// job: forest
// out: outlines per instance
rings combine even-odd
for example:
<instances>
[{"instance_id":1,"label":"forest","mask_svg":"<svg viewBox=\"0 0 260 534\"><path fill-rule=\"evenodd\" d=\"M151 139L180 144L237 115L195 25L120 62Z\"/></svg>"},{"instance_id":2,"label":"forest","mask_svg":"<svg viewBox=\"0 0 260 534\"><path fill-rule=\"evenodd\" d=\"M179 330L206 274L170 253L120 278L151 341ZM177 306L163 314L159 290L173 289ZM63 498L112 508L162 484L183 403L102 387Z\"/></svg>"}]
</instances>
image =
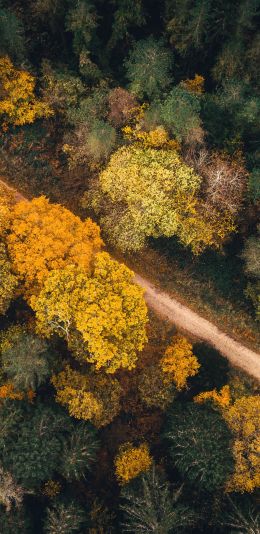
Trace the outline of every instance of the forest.
<instances>
[{"instance_id":1,"label":"forest","mask_svg":"<svg viewBox=\"0 0 260 534\"><path fill-rule=\"evenodd\" d=\"M145 290L135 280L135 272L212 323L243 346L259 354L260 286L260 169L260 104L259 81L260 47L260 0L0 0L0 534L260 534L260 395L256 369L250 374L235 366L213 346L156 313L146 302Z\"/></svg>"}]
</instances>

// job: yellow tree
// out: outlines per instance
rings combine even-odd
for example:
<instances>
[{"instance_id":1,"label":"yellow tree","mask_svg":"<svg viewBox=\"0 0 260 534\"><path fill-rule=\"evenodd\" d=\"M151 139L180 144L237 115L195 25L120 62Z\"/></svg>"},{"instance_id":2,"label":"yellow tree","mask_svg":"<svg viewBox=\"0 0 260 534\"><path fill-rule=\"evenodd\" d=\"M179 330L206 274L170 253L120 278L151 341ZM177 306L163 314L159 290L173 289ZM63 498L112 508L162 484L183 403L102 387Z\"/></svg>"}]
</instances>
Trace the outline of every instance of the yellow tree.
<instances>
[{"instance_id":1,"label":"yellow tree","mask_svg":"<svg viewBox=\"0 0 260 534\"><path fill-rule=\"evenodd\" d=\"M55 270L49 275L38 298L31 298L31 306L35 311L39 332L46 336L56 333L66 339L77 357L93 364L97 370L102 368L108 373L113 373L119 368L131 369L135 367L138 351L142 350L146 337L145 327L147 320L147 310L143 295L143 290L133 282L133 273L124 265L119 263L111 258L108 253L103 253L96 254L92 275L88 276L85 272L71 265L61 270ZM75 336L78 342L74 348Z\"/></svg>"},{"instance_id":2,"label":"yellow tree","mask_svg":"<svg viewBox=\"0 0 260 534\"><path fill-rule=\"evenodd\" d=\"M57 375L52 377L51 381L56 390L56 401L67 408L71 416L84 420L90 420L95 426L100 427L109 424L120 411L120 402L121 388L117 379L110 376L99 373L93 373L83 374L67 365L64 370Z\"/></svg>"},{"instance_id":3,"label":"yellow tree","mask_svg":"<svg viewBox=\"0 0 260 534\"><path fill-rule=\"evenodd\" d=\"M139 250L145 245L147 238L152 237L157 238L161 236L168 237L176 235L184 246L189 246L195 254L199 253L209 246L219 247L225 238L234 228L232 216L227 213L219 213L217 209L209 210L207 205L201 198L201 178L192 168L185 164L180 155L175 149L171 149L164 131L159 128L148 134L137 130L136 137L141 136L141 140L134 144L120 148L113 154L107 167L100 175L98 184L85 194L82 204L88 206L90 201L93 208L101 214L102 225L112 243L123 250ZM131 136L131 127L124 131ZM160 149L154 148L162 145Z\"/></svg>"},{"instance_id":4,"label":"yellow tree","mask_svg":"<svg viewBox=\"0 0 260 534\"><path fill-rule=\"evenodd\" d=\"M174 383L177 390L180 390L186 387L188 378L197 374L200 366L196 357L192 351L192 344L184 337L180 335L175 335L172 340L172 343L168 346L162 359L161 360L161 367L164 373L168 375Z\"/></svg>"},{"instance_id":5,"label":"yellow tree","mask_svg":"<svg viewBox=\"0 0 260 534\"><path fill-rule=\"evenodd\" d=\"M120 447L119 452L115 459L115 470L116 476L120 484L124 484L128 482L142 473L146 471L151 467L152 463L152 458L149 451L148 447L146 443L144 443L137 447L135 447L130 443L126 443Z\"/></svg>"},{"instance_id":6,"label":"yellow tree","mask_svg":"<svg viewBox=\"0 0 260 534\"><path fill-rule=\"evenodd\" d=\"M16 126L32 123L38 118L47 117L51 116L53 113L49 106L35 97L35 88L36 82L34 77L28 71L16 69L12 63L9 57L0 57L0 117L2 118L4 129L9 124L18 125Z\"/></svg>"},{"instance_id":7,"label":"yellow tree","mask_svg":"<svg viewBox=\"0 0 260 534\"><path fill-rule=\"evenodd\" d=\"M235 471L227 486L227 491L250 492L260 486L260 395L243 397L236 400L232 406L224 412L224 416L234 435L233 449L233 453L235 461Z\"/></svg>"},{"instance_id":8,"label":"yellow tree","mask_svg":"<svg viewBox=\"0 0 260 534\"><path fill-rule=\"evenodd\" d=\"M77 265L89 272L91 262L95 253L100 250L102 244L99 227L89 219L84 221L62 206L51 203L43 196L30 201L23 201L16 204L12 210L12 221L9 233L6 239L9 253L14 269L24 286L27 299L32 294L37 294L51 270L62 268L69 264Z\"/></svg>"},{"instance_id":9,"label":"yellow tree","mask_svg":"<svg viewBox=\"0 0 260 534\"><path fill-rule=\"evenodd\" d=\"M0 315L5 313L9 306L11 301L15 296L16 288L17 290L18 282L17 277L13 274L10 262L7 255L5 245L0 242Z\"/></svg>"},{"instance_id":10,"label":"yellow tree","mask_svg":"<svg viewBox=\"0 0 260 534\"><path fill-rule=\"evenodd\" d=\"M9 228L11 221L11 215L12 207L15 203L15 192L12 190L4 186L4 184L0 183L0 237L4 237L6 233Z\"/></svg>"}]
</instances>

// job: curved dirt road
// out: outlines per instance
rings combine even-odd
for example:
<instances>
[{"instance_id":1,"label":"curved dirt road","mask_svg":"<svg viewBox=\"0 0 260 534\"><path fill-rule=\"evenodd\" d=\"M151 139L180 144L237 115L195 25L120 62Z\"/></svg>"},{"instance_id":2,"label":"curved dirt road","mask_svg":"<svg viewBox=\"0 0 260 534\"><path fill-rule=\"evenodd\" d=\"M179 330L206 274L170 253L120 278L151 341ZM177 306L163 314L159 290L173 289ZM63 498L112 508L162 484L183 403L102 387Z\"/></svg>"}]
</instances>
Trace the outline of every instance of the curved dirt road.
<instances>
[{"instance_id":1,"label":"curved dirt road","mask_svg":"<svg viewBox=\"0 0 260 534\"><path fill-rule=\"evenodd\" d=\"M220 352L223 356L227 357L231 364L242 369L255 378L260 380L260 355L239 343L220 330L213 324L177 301L166 293L162 292L147 280L138 275L135 275L135 281L145 289L145 299L149 307L162 317L167 319L181 329L201 340L206 341Z\"/></svg>"},{"instance_id":2,"label":"curved dirt road","mask_svg":"<svg viewBox=\"0 0 260 534\"><path fill-rule=\"evenodd\" d=\"M145 289L145 297L148 307L152 308L157 314L171 322L181 329L199 339L208 343L218 350L223 356L227 357L231 364L242 369L255 378L260 380L260 354L249 349L222 332L213 324L188 308L167 294L157 289L147 280L138 275L135 275L135 281ZM15 191L15 198L17 202L27 199L4 181L0 179L0 183L8 189Z\"/></svg>"}]
</instances>

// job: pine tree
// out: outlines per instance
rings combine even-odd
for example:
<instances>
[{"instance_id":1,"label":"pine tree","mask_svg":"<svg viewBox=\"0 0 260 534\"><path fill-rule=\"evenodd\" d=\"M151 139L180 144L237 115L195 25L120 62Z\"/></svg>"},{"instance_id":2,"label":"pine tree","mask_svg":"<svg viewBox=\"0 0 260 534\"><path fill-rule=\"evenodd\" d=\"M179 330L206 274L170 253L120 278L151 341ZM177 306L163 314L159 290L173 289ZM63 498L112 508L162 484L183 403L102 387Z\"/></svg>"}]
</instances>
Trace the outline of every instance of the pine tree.
<instances>
[{"instance_id":1,"label":"pine tree","mask_svg":"<svg viewBox=\"0 0 260 534\"><path fill-rule=\"evenodd\" d=\"M69 534L78 533L82 532L81 528L85 521L85 515L83 510L77 503L73 501L69 503L57 502L52 508L48 508L44 525L44 533L49 534Z\"/></svg>"},{"instance_id":2,"label":"pine tree","mask_svg":"<svg viewBox=\"0 0 260 534\"><path fill-rule=\"evenodd\" d=\"M30 389L34 390L46 381L50 373L50 355L47 344L44 340L32 334L21 332L21 336L12 343L11 347L6 350L3 350L1 356L3 371L16 389L26 391Z\"/></svg>"},{"instance_id":3,"label":"pine tree","mask_svg":"<svg viewBox=\"0 0 260 534\"><path fill-rule=\"evenodd\" d=\"M23 59L25 52L25 43L24 30L22 22L11 9L7 9L2 6L2 2L0 2L0 55L10 55L13 59L18 60Z\"/></svg>"},{"instance_id":4,"label":"pine tree","mask_svg":"<svg viewBox=\"0 0 260 534\"><path fill-rule=\"evenodd\" d=\"M172 55L169 50L165 47L162 41L157 41L152 37L147 37L149 38L137 42L130 53L129 58L125 61L126 73L127 78L130 82L129 87L130 91L134 93L138 97L142 99L148 97L150 100L158 98L167 90L172 80L171 75L172 59Z\"/></svg>"},{"instance_id":5,"label":"pine tree","mask_svg":"<svg viewBox=\"0 0 260 534\"><path fill-rule=\"evenodd\" d=\"M21 406L19 415L22 415L19 425L13 424L10 425L5 439L0 441L0 455L2 459L4 467L12 473L19 484L30 490L31 489L39 486L43 481L51 479L54 472L59 464L60 459L63 449L63 443L64 435L69 432L72 424L69 417L61 410L57 407L51 408L39 403L34 406Z\"/></svg>"},{"instance_id":6,"label":"pine tree","mask_svg":"<svg viewBox=\"0 0 260 534\"><path fill-rule=\"evenodd\" d=\"M210 491L214 491L218 488L222 488L233 471L234 464L231 447L231 433L226 423L219 413L213 410L209 406L203 405L201 406L194 403L182 404L175 402L168 416L165 436L169 444L169 449L173 464L177 467L183 477L193 485L197 485L199 489Z\"/></svg>"},{"instance_id":7,"label":"pine tree","mask_svg":"<svg viewBox=\"0 0 260 534\"><path fill-rule=\"evenodd\" d=\"M64 446L59 470L64 477L69 480L79 480L85 477L86 473L95 459L98 446L99 445L94 428L84 423L80 423L82 424L75 426L75 427L69 436Z\"/></svg>"},{"instance_id":8,"label":"pine tree","mask_svg":"<svg viewBox=\"0 0 260 534\"><path fill-rule=\"evenodd\" d=\"M122 532L129 532L137 534L153 533L160 534L169 534L176 531L180 532L185 529L193 526L196 522L196 517L195 513L184 505L177 503L182 491L171 492L169 483L161 478L154 467L150 471L150 472L142 476L138 483L129 487L122 492L122 500L121 509L123 513Z\"/></svg>"}]
</instances>

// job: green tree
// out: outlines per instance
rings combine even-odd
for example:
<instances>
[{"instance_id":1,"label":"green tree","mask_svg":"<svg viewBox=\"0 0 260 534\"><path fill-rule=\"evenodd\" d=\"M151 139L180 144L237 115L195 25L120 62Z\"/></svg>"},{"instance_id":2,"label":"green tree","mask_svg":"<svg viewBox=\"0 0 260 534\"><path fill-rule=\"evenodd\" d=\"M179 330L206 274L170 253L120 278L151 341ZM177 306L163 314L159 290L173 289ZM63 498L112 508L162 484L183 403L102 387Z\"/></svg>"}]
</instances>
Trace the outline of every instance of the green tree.
<instances>
[{"instance_id":1,"label":"green tree","mask_svg":"<svg viewBox=\"0 0 260 534\"><path fill-rule=\"evenodd\" d=\"M66 26L67 30L73 33L73 47L76 54L79 58L79 68L82 75L89 81L97 80L101 77L101 73L96 65L91 58L92 41L95 36L98 20L94 5L91 0L77 0L76 2L72 2L72 6L68 11L66 18Z\"/></svg>"},{"instance_id":2,"label":"green tree","mask_svg":"<svg viewBox=\"0 0 260 534\"><path fill-rule=\"evenodd\" d=\"M112 125L100 119L96 119L90 124L79 125L75 129L73 134L69 137L68 142L63 145L63 151L68 154L69 164L71 168L81 165L91 164L91 163L96 162L96 163L104 161L111 153L116 143L116 132Z\"/></svg>"},{"instance_id":3,"label":"green tree","mask_svg":"<svg viewBox=\"0 0 260 534\"><path fill-rule=\"evenodd\" d=\"M160 107L160 118L162 122L167 128L179 141L187 143L195 138L199 141L203 141L203 134L202 125L200 117L200 95L190 92L180 85L173 88Z\"/></svg>"},{"instance_id":4,"label":"green tree","mask_svg":"<svg viewBox=\"0 0 260 534\"><path fill-rule=\"evenodd\" d=\"M112 0L111 4L115 6L115 10L113 15L113 19L111 31L111 35L109 39L108 46L110 48L114 48L117 43L129 39L132 30L138 27L142 27L146 21L142 0Z\"/></svg>"},{"instance_id":5,"label":"green tree","mask_svg":"<svg viewBox=\"0 0 260 534\"><path fill-rule=\"evenodd\" d=\"M234 464L231 447L231 433L221 415L206 405L200 406L193 403L182 404L175 402L173 407L169 413L168 418L165 436L168 441L170 454L173 462L184 478L192 484L196 484L199 488L210 492L222 487L232 473Z\"/></svg>"},{"instance_id":6,"label":"green tree","mask_svg":"<svg viewBox=\"0 0 260 534\"><path fill-rule=\"evenodd\" d=\"M260 531L260 514L258 510L252 501L248 496L239 496L234 493L232 497L228 496L225 508L221 510L221 514L218 520L218 524L226 529L228 527L231 533L233 534L237 533L242 534L258 534Z\"/></svg>"},{"instance_id":7,"label":"green tree","mask_svg":"<svg viewBox=\"0 0 260 534\"><path fill-rule=\"evenodd\" d=\"M70 2L72 6L67 15L67 29L73 33L73 43L74 49L77 54L80 54L83 48L88 48L91 42L93 36L93 32L96 30L97 24L97 17L95 11L93 2L90 0L76 0L76 2Z\"/></svg>"},{"instance_id":8,"label":"green tree","mask_svg":"<svg viewBox=\"0 0 260 534\"><path fill-rule=\"evenodd\" d=\"M4 350L3 349L1 355L2 367L4 372L17 390L23 390L27 391L29 389L35 390L46 381L50 373L50 362L51 356L46 342L40 338L32 334L26 334L21 331L21 335L12 344L11 340L11 347Z\"/></svg>"},{"instance_id":9,"label":"green tree","mask_svg":"<svg viewBox=\"0 0 260 534\"><path fill-rule=\"evenodd\" d=\"M4 507L0 505L0 522L1 534L12 534L16 533L23 534L30 534L33 532L33 528L32 524L31 519L26 509L22 508L23 507L13 509L11 513L7 512Z\"/></svg>"},{"instance_id":10,"label":"green tree","mask_svg":"<svg viewBox=\"0 0 260 534\"><path fill-rule=\"evenodd\" d=\"M139 41L135 44L127 60L125 62L127 80L129 80L129 88L139 99L147 98L151 100L160 97L164 91L168 89L172 79L171 75L172 61L172 53L164 46L163 41L157 41L152 37L148 37L147 39Z\"/></svg>"},{"instance_id":11,"label":"green tree","mask_svg":"<svg viewBox=\"0 0 260 534\"><path fill-rule=\"evenodd\" d=\"M254 167L251 172L249 176L249 180L248 185L250 199L255 203L257 203L260 199L260 169L255 167Z\"/></svg>"},{"instance_id":12,"label":"green tree","mask_svg":"<svg viewBox=\"0 0 260 534\"><path fill-rule=\"evenodd\" d=\"M85 514L83 510L76 502L73 501L68 503L66 502L58 502L54 504L52 508L48 508L44 524L44 533L49 534L69 534L78 533L82 532L82 527L85 521Z\"/></svg>"},{"instance_id":13,"label":"green tree","mask_svg":"<svg viewBox=\"0 0 260 534\"><path fill-rule=\"evenodd\" d=\"M38 403L34 406L22 405L18 411L19 425L7 422L7 429L5 438L0 441L0 455L2 459L4 467L10 471L20 485L29 490L39 486L43 481L51 479L54 472L57 468L59 464L63 449L63 443L64 435L70 431L72 424L69 417L57 407L51 408L42 404Z\"/></svg>"},{"instance_id":14,"label":"green tree","mask_svg":"<svg viewBox=\"0 0 260 534\"><path fill-rule=\"evenodd\" d=\"M140 477L139 481L129 486L122 493L122 500L121 509L123 513L122 532L129 532L137 534L157 532L155 534L169 534L176 531L181 532L196 525L196 516L194 512L184 505L177 503L181 493L180 489L172 493L169 483L161 478L154 467L148 473Z\"/></svg>"},{"instance_id":15,"label":"green tree","mask_svg":"<svg viewBox=\"0 0 260 534\"><path fill-rule=\"evenodd\" d=\"M59 469L62 475L68 480L79 480L85 478L86 473L90 468L90 466L96 458L96 453L99 445L94 428L87 424L82 423L79 425L75 426L64 445L63 452Z\"/></svg>"},{"instance_id":16,"label":"green tree","mask_svg":"<svg viewBox=\"0 0 260 534\"><path fill-rule=\"evenodd\" d=\"M24 56L25 50L25 43L24 30L22 22L17 16L11 9L7 9L2 6L3 2L0 2L0 55L8 55L15 60L22 60Z\"/></svg>"}]
</instances>

